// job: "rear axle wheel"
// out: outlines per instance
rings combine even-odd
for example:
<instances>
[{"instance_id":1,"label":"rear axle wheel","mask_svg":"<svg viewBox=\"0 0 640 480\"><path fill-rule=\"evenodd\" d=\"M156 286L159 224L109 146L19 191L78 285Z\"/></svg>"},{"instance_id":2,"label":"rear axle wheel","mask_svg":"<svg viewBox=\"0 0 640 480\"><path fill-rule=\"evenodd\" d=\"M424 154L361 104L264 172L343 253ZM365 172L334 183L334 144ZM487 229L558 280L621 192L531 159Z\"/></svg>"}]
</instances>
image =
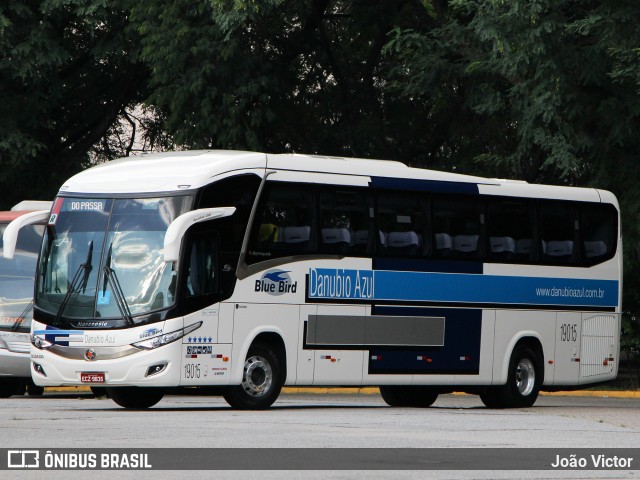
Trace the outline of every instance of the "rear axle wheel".
<instances>
[{"instance_id":1,"label":"rear axle wheel","mask_svg":"<svg viewBox=\"0 0 640 480\"><path fill-rule=\"evenodd\" d=\"M507 382L504 386L490 387L480 396L483 403L489 408L522 408L532 406L537 399L542 382L543 368L538 354L531 348L525 345L519 345L514 350L510 360Z\"/></svg>"}]
</instances>

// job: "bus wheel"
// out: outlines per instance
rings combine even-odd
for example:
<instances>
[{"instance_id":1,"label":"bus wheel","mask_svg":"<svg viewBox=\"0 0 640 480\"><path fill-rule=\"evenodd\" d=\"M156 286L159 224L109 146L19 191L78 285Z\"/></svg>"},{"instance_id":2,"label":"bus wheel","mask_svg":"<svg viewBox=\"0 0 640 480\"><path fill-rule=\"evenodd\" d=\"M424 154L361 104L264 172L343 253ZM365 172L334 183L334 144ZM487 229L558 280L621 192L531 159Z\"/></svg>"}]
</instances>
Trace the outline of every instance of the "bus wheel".
<instances>
[{"instance_id":1,"label":"bus wheel","mask_svg":"<svg viewBox=\"0 0 640 480\"><path fill-rule=\"evenodd\" d=\"M0 380L0 398L8 398L14 395L23 395L25 390L24 383L15 378L7 378Z\"/></svg>"},{"instance_id":2,"label":"bus wheel","mask_svg":"<svg viewBox=\"0 0 640 480\"><path fill-rule=\"evenodd\" d=\"M413 407L422 408L431 406L436 400L439 394L434 389L426 386L380 386L380 392L383 399L389 406L398 407Z\"/></svg>"},{"instance_id":3,"label":"bus wheel","mask_svg":"<svg viewBox=\"0 0 640 480\"><path fill-rule=\"evenodd\" d=\"M480 398L483 403L487 408L496 409L501 408L505 408L500 400L500 387L487 387L484 393L480 394Z\"/></svg>"},{"instance_id":4,"label":"bus wheel","mask_svg":"<svg viewBox=\"0 0 640 480\"><path fill-rule=\"evenodd\" d=\"M103 387L91 386L90 389L94 397L106 397L108 396L106 387Z\"/></svg>"},{"instance_id":5,"label":"bus wheel","mask_svg":"<svg viewBox=\"0 0 640 480\"><path fill-rule=\"evenodd\" d=\"M520 345L515 348L510 361L507 382L504 386L496 387L490 387L485 393L481 395L481 399L488 408L516 408L531 407L537 399L540 389L542 377L542 367L540 364L538 356L533 349L524 345Z\"/></svg>"},{"instance_id":6,"label":"bus wheel","mask_svg":"<svg viewBox=\"0 0 640 480\"><path fill-rule=\"evenodd\" d=\"M268 344L257 343L250 348L245 361L242 381L240 385L226 388L223 395L228 404L234 408L245 410L259 410L268 408L275 402L279 395L284 382L283 373L278 356Z\"/></svg>"},{"instance_id":7,"label":"bus wheel","mask_svg":"<svg viewBox=\"0 0 640 480\"><path fill-rule=\"evenodd\" d=\"M29 380L26 384L26 391L29 396L42 396L44 392L44 387L36 385L32 380Z\"/></svg>"},{"instance_id":8,"label":"bus wheel","mask_svg":"<svg viewBox=\"0 0 640 480\"><path fill-rule=\"evenodd\" d=\"M158 388L130 387L107 387L106 390L109 397L117 404L122 407L130 409L145 409L153 406L159 402L164 396L164 391Z\"/></svg>"}]
</instances>

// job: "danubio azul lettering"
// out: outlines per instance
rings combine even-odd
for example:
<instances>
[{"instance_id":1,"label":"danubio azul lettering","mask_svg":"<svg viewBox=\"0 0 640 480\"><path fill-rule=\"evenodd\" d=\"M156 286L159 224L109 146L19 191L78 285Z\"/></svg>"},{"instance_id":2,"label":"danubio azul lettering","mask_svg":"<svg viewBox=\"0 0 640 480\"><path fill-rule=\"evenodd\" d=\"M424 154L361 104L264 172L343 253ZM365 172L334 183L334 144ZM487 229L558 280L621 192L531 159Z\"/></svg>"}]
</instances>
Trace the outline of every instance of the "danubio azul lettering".
<instances>
[{"instance_id":1,"label":"danubio azul lettering","mask_svg":"<svg viewBox=\"0 0 640 480\"><path fill-rule=\"evenodd\" d=\"M373 299L375 295L375 275L373 271L365 270L325 269L309 269L308 297L311 298L355 299L353 300Z\"/></svg>"},{"instance_id":2,"label":"danubio azul lettering","mask_svg":"<svg viewBox=\"0 0 640 480\"><path fill-rule=\"evenodd\" d=\"M530 277L477 274L457 274L437 272L398 271L386 270L362 270L311 268L308 274L308 298L313 299L364 301L377 300L375 301L439 302L514 305L540 305L546 307L551 305L574 306L578 308L589 307L613 307L617 305L619 283L614 280Z\"/></svg>"}]
</instances>

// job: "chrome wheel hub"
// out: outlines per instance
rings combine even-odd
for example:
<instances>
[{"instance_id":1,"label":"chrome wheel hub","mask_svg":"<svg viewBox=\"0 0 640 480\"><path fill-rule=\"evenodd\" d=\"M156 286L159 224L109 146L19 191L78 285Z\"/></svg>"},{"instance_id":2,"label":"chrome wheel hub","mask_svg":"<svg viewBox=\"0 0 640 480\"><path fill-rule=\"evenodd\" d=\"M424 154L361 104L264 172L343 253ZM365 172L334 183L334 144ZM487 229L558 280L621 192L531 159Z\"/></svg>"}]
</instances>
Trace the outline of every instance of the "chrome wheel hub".
<instances>
[{"instance_id":1,"label":"chrome wheel hub","mask_svg":"<svg viewBox=\"0 0 640 480\"><path fill-rule=\"evenodd\" d=\"M244 372L243 376L242 387L246 393L254 397L259 397L266 394L270 389L273 383L273 373L270 365L267 360L259 356L253 356L246 359L244 367Z\"/></svg>"},{"instance_id":2,"label":"chrome wheel hub","mask_svg":"<svg viewBox=\"0 0 640 480\"><path fill-rule=\"evenodd\" d=\"M516 384L518 391L521 395L526 397L533 392L535 385L535 369L531 360L527 358L523 358L518 364L516 368Z\"/></svg>"}]
</instances>

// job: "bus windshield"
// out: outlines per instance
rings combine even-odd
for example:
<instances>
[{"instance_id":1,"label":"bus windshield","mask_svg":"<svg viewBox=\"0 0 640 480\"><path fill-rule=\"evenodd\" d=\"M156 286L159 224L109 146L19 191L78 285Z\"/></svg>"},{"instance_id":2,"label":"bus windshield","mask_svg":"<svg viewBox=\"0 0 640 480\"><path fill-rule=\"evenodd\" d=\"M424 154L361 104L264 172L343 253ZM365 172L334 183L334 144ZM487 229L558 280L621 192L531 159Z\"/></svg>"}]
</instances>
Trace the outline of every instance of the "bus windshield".
<instances>
[{"instance_id":1,"label":"bus windshield","mask_svg":"<svg viewBox=\"0 0 640 480\"><path fill-rule=\"evenodd\" d=\"M13 260L6 259L1 256L2 248L2 236L7 224L0 224L0 330L29 331L32 315L32 303L34 276L38 251L40 247L43 229L43 225L30 225L22 229L19 235Z\"/></svg>"},{"instance_id":2,"label":"bus windshield","mask_svg":"<svg viewBox=\"0 0 640 480\"><path fill-rule=\"evenodd\" d=\"M39 261L35 305L54 317L53 324L62 325L66 319L73 320L118 319L130 324L148 321L147 314L171 307L174 303L175 273L163 260L162 250L165 232L172 221L191 207L192 199L189 195L152 198L57 198L45 234Z\"/></svg>"}]
</instances>

